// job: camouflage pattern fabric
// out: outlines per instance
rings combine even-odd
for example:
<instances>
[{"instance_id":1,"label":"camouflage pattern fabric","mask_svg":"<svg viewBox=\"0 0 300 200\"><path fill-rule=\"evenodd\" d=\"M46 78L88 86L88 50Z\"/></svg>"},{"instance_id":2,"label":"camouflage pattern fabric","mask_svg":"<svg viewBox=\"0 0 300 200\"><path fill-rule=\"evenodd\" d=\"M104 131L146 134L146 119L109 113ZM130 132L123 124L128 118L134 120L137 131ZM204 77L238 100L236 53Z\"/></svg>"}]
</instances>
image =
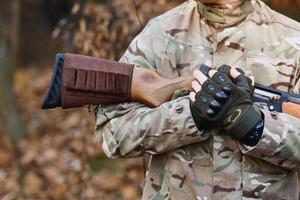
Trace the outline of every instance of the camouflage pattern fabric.
<instances>
[{"instance_id":1,"label":"camouflage pattern fabric","mask_svg":"<svg viewBox=\"0 0 300 200\"><path fill-rule=\"evenodd\" d=\"M96 112L96 135L105 153L111 158L126 158L147 155L151 155L146 177L142 200L157 200L168 199L172 200L247 199L276 199L295 200L299 199L299 187L296 173L300 171L300 120L284 113L270 112L265 105L258 105L261 109L265 116L265 126L262 138L256 146L251 148L239 143L223 133L213 130L206 132L198 131L191 116L189 105L189 99L184 89L176 92L172 101L167 102L156 108L149 108L142 104L135 102L103 106L99 106ZM168 78L191 75L205 60L210 59L215 69L223 64L228 64L242 69L258 83L285 91L300 93L300 24L272 10L260 0L245 1L236 1L230 4L220 5L206 5L194 0L189 0L164 14L151 20L144 29L133 41L120 61L155 70L160 76Z\"/></svg>"}]
</instances>

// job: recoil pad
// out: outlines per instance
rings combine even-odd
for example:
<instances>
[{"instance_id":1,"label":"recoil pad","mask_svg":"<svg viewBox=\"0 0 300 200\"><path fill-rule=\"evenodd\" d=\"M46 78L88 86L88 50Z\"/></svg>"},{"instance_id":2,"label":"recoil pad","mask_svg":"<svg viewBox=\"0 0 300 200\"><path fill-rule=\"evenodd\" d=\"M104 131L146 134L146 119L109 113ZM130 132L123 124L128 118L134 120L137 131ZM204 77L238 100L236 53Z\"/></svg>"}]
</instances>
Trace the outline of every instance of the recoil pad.
<instances>
[{"instance_id":1,"label":"recoil pad","mask_svg":"<svg viewBox=\"0 0 300 200\"><path fill-rule=\"evenodd\" d=\"M63 67L64 55L60 53L57 53L55 57L55 61L54 68L49 86L42 103L41 109L49 109L59 107L61 107L61 81L62 71Z\"/></svg>"},{"instance_id":2,"label":"recoil pad","mask_svg":"<svg viewBox=\"0 0 300 200\"><path fill-rule=\"evenodd\" d=\"M92 57L66 53L64 56L61 81L61 107L66 108L71 108L80 107L84 105L109 104L129 101L131 97L131 85L133 70L133 65Z\"/></svg>"}]
</instances>

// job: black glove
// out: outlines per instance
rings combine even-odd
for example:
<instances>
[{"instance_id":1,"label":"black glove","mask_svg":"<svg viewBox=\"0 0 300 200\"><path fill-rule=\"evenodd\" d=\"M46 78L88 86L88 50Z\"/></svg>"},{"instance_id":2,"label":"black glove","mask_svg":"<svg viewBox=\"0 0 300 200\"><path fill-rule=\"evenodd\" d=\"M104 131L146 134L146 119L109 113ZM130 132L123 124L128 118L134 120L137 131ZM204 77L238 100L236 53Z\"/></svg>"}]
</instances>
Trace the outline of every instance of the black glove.
<instances>
[{"instance_id":1,"label":"black glove","mask_svg":"<svg viewBox=\"0 0 300 200\"><path fill-rule=\"evenodd\" d=\"M223 128L229 135L238 140L244 137L261 119L261 113L253 104L251 97L253 95L254 89L251 83L252 81L242 73L234 81L231 77L230 72L231 67L227 65L221 66L212 78L208 77L209 67L203 65L199 68L201 72L209 78L203 83L201 91L196 93L195 102L190 102L191 113L196 124L199 129L209 129L219 127Z\"/></svg>"}]
</instances>

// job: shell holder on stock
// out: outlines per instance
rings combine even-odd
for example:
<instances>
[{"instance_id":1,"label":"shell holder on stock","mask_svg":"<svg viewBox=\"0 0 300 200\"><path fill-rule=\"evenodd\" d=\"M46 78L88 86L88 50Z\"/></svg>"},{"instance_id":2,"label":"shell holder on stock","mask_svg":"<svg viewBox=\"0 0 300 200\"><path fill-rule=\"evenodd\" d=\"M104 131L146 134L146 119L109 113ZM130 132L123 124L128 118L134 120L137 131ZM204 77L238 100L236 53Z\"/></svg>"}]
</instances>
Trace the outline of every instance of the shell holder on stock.
<instances>
[{"instance_id":1,"label":"shell holder on stock","mask_svg":"<svg viewBox=\"0 0 300 200\"><path fill-rule=\"evenodd\" d=\"M85 105L94 104L92 105L102 104L124 102L129 101L131 96L131 85L133 70L133 65L97 58L66 53L67 54L57 54L54 70L47 94L46 94L42 104L42 109L46 109L58 107L68 108L79 107Z\"/></svg>"}]
</instances>

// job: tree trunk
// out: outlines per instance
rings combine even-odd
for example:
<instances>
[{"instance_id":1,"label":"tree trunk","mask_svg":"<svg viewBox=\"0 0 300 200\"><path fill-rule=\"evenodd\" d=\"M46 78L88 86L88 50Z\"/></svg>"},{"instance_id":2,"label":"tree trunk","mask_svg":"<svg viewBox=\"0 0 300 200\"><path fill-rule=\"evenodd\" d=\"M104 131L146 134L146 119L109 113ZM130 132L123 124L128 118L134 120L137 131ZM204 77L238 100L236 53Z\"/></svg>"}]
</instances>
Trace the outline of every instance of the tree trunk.
<instances>
[{"instance_id":1,"label":"tree trunk","mask_svg":"<svg viewBox=\"0 0 300 200\"><path fill-rule=\"evenodd\" d=\"M18 45L18 40L15 35L11 38L17 40L12 43L14 47L13 48L13 57L10 57L7 46L7 40L3 35L2 24L0 20L0 130L10 135L13 140L16 141L21 138L24 134L24 129L20 119L20 116L15 102L16 98L13 89L13 84L14 68L16 64ZM13 19L14 23L13 22L14 26L19 26L19 19ZM18 27L13 27L13 31L16 30L18 31ZM14 16L18 18L20 13L13 13L18 16ZM15 0L17 4L21 2L19 0ZM15 11L19 12L19 8Z\"/></svg>"},{"instance_id":2,"label":"tree trunk","mask_svg":"<svg viewBox=\"0 0 300 200\"><path fill-rule=\"evenodd\" d=\"M11 36L12 34L11 41L11 57L12 71L18 66L19 56L19 44L20 26L21 7L21 0L13 0L12 3L12 14L13 12L12 19L12 31Z\"/></svg>"}]
</instances>

